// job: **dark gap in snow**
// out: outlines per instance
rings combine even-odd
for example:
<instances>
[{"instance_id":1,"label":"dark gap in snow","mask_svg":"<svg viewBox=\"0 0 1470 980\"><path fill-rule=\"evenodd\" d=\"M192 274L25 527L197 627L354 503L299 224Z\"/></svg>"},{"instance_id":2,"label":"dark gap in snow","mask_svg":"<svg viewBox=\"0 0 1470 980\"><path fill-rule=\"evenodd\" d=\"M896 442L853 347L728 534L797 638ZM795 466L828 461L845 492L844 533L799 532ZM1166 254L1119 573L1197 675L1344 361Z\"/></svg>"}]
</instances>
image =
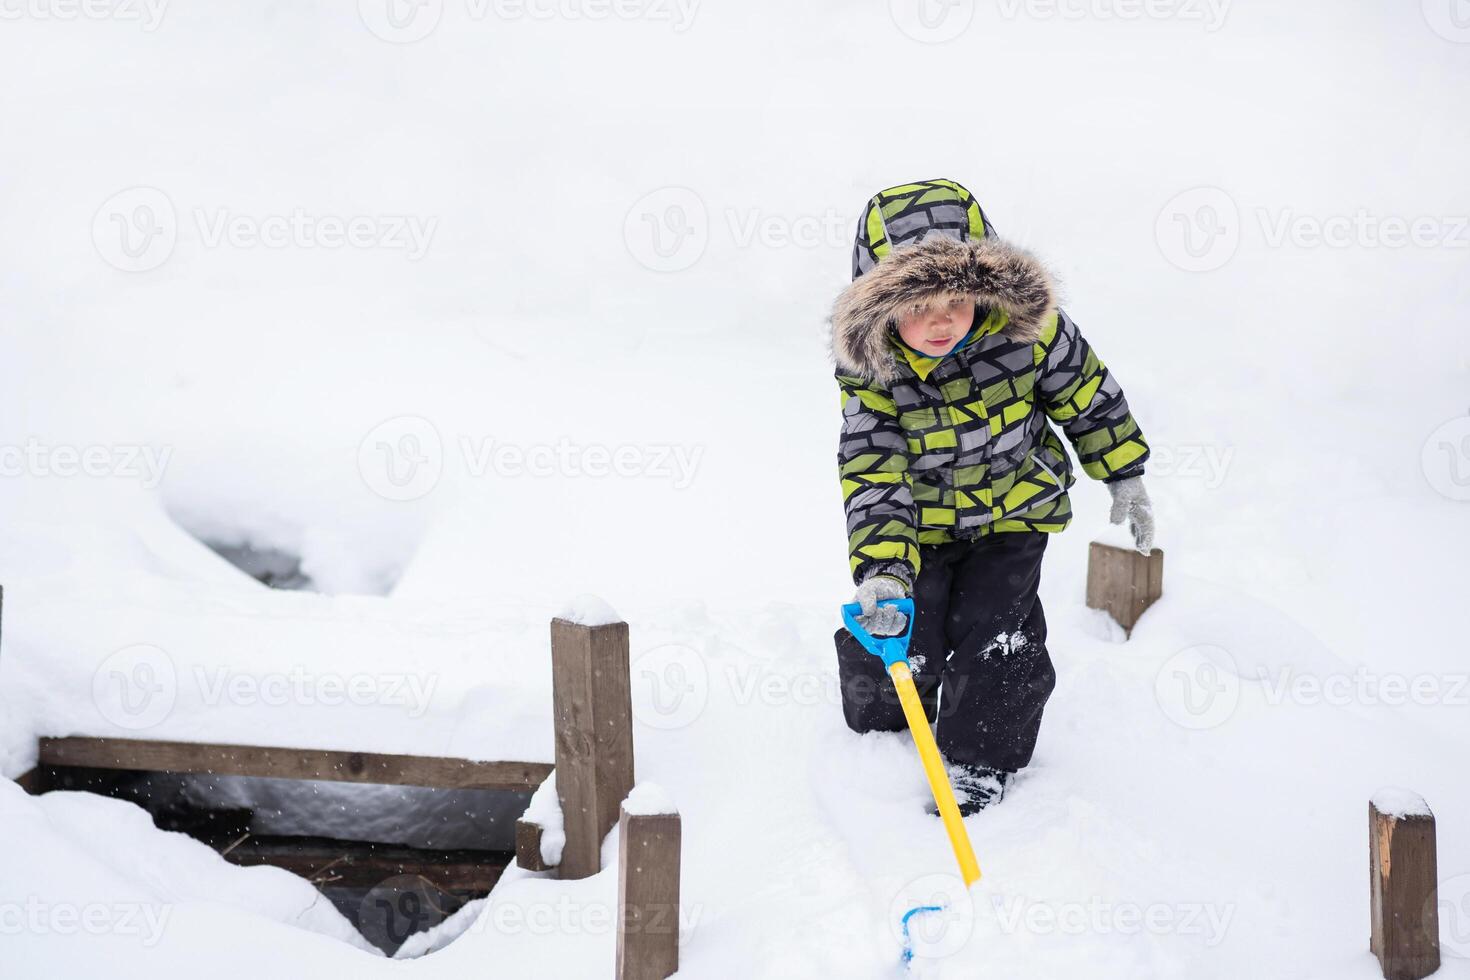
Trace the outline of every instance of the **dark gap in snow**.
<instances>
[{"instance_id":1,"label":"dark gap in snow","mask_svg":"<svg viewBox=\"0 0 1470 980\"><path fill-rule=\"evenodd\" d=\"M274 866L308 879L371 943L391 956L412 935L435 927L471 901L485 896L514 857L514 822L528 804L530 793L478 790L451 790L248 777L117 771L76 767L51 767L45 775L47 789L88 791L129 801L148 811L160 829L185 833L211 847L237 866Z\"/></svg>"},{"instance_id":2,"label":"dark gap in snow","mask_svg":"<svg viewBox=\"0 0 1470 980\"><path fill-rule=\"evenodd\" d=\"M166 502L166 513L177 527L231 565L270 588L333 595L390 595L411 559L419 536L402 528L379 527L368 537L330 525L301 525L275 515L258 514L225 505L193 500Z\"/></svg>"},{"instance_id":3,"label":"dark gap in snow","mask_svg":"<svg viewBox=\"0 0 1470 980\"><path fill-rule=\"evenodd\" d=\"M278 589L306 591L319 591L312 579L301 571L301 557L277 549L269 548L257 548L248 543L225 543L204 539L200 539L212 550L237 568L266 585Z\"/></svg>"}]
</instances>

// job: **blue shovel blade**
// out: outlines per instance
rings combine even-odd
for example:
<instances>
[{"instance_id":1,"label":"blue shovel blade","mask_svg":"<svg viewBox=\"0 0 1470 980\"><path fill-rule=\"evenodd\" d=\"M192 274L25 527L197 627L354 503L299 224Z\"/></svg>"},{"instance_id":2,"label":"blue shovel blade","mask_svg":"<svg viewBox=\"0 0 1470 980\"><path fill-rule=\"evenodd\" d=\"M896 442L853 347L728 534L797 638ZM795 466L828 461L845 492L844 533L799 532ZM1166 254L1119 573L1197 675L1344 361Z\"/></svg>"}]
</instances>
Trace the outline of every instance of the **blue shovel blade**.
<instances>
[{"instance_id":1,"label":"blue shovel blade","mask_svg":"<svg viewBox=\"0 0 1470 980\"><path fill-rule=\"evenodd\" d=\"M910 919L917 914L927 912L940 912L945 910L943 905L924 905L910 909L904 914L901 920L902 942L902 960L906 965L912 961L914 953L910 931Z\"/></svg>"}]
</instances>

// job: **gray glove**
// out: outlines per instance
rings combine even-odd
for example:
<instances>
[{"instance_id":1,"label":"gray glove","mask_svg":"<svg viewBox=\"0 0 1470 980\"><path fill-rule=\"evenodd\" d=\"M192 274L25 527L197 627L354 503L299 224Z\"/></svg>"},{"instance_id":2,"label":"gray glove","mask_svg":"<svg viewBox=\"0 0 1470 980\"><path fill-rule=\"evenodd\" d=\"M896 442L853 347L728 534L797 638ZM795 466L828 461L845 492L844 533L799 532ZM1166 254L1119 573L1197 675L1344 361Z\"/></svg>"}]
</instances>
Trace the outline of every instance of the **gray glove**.
<instances>
[{"instance_id":1,"label":"gray glove","mask_svg":"<svg viewBox=\"0 0 1470 980\"><path fill-rule=\"evenodd\" d=\"M1137 549L1141 553L1147 555L1153 550L1154 534L1154 520L1151 502L1140 477L1133 477L1105 484L1112 496L1110 523L1121 524L1126 519Z\"/></svg>"},{"instance_id":2,"label":"gray glove","mask_svg":"<svg viewBox=\"0 0 1470 980\"><path fill-rule=\"evenodd\" d=\"M900 580L890 575L876 574L864 580L858 587L854 601L862 605L862 612L856 619L873 637L896 636L902 634L906 628L907 618L904 613L890 606L878 606L879 600L905 598L908 594L907 586Z\"/></svg>"}]
</instances>

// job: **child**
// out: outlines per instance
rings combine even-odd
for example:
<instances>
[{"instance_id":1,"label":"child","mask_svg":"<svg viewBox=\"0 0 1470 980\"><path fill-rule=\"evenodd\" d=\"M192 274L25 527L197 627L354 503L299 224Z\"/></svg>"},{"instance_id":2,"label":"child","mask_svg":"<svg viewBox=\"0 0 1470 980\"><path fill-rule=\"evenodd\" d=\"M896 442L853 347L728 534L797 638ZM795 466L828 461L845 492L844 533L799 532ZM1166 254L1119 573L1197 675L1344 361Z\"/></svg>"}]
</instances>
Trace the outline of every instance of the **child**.
<instances>
[{"instance_id":1,"label":"child","mask_svg":"<svg viewBox=\"0 0 1470 980\"><path fill-rule=\"evenodd\" d=\"M903 633L904 614L877 601L913 595L916 616L908 655L918 688L966 816L1002 798L1010 775L1029 764L1055 674L1045 648L1046 626L1037 592L1047 536L1070 523L1071 463L1050 421L1066 432L1087 475L1104 481L1113 496L1112 522L1128 520L1139 551L1152 550L1153 518L1141 477L1149 450L1119 386L1056 302L1050 276L1036 258L999 240L971 193L951 180L933 180L885 189L871 199L857 232L852 283L837 299L832 316L832 345L844 407L839 459L853 574L864 627L875 636ZM904 718L881 661L867 652L845 628L835 634L844 712L854 731L904 731Z\"/></svg>"}]
</instances>

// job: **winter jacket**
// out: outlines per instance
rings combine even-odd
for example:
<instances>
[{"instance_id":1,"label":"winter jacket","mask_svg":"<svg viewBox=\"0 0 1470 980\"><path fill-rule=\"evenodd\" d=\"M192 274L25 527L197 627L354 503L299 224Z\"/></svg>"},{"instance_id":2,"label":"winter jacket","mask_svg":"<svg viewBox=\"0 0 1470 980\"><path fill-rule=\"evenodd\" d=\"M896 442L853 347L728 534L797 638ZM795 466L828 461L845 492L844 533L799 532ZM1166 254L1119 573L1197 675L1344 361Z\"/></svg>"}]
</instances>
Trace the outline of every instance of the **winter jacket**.
<instances>
[{"instance_id":1,"label":"winter jacket","mask_svg":"<svg viewBox=\"0 0 1470 980\"><path fill-rule=\"evenodd\" d=\"M1051 423L1064 430L1088 476L1108 481L1140 475L1150 452L1120 387L1068 316L1056 307L1051 276L1033 256L998 239L971 193L952 181L938 180L890 188L873 197L860 224L854 254L854 280L837 299L832 316L832 347L843 412L838 461L846 513L851 568L855 582L882 572L912 584L920 563L919 547L1011 530L1062 531L1072 519L1067 490L1075 480L1070 460ZM904 312L964 296L976 303L974 326L962 343L941 358L924 355L899 341L895 323Z\"/></svg>"}]
</instances>

